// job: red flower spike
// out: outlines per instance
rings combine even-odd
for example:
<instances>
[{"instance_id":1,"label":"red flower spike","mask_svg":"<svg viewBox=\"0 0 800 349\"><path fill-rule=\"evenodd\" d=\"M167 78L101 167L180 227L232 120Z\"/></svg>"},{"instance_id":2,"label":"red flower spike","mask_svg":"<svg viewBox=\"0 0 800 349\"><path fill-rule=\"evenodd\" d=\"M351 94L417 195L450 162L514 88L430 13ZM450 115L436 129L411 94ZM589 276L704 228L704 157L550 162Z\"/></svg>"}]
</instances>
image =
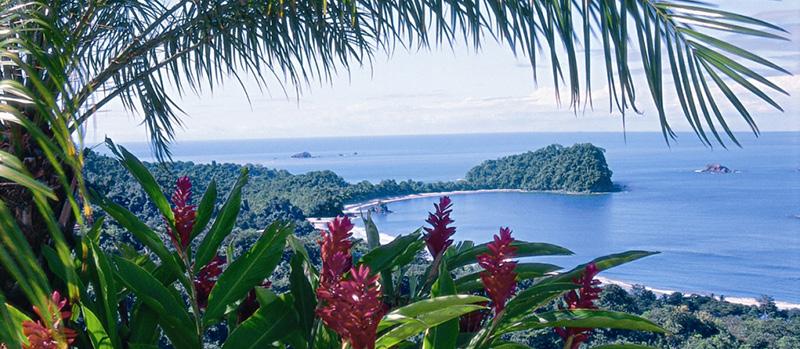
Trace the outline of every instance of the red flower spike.
<instances>
[{"instance_id":1,"label":"red flower spike","mask_svg":"<svg viewBox=\"0 0 800 349\"><path fill-rule=\"evenodd\" d=\"M248 294L246 298L242 302L239 307L238 312L238 322L240 323L244 321L254 314L258 309L260 305L257 301L256 293L254 287ZM268 288L272 285L270 281L266 280L261 283L260 287L264 288Z\"/></svg>"},{"instance_id":2,"label":"red flower spike","mask_svg":"<svg viewBox=\"0 0 800 349\"><path fill-rule=\"evenodd\" d=\"M572 290L565 294L564 299L566 306L560 305L560 309L598 309L594 303L599 297L599 295L602 290L599 286L602 282L594 279L599 272L597 265L593 262L586 265L584 272L581 276L573 280L574 283L581 286L578 290ZM564 340L568 340L572 336L572 345L570 349L575 349L579 348L580 344L588 340L591 328L555 328L555 332Z\"/></svg>"},{"instance_id":3,"label":"red flower spike","mask_svg":"<svg viewBox=\"0 0 800 349\"><path fill-rule=\"evenodd\" d=\"M380 286L377 275L370 275L370 269L364 264L350 270L350 279L340 281L325 287L321 286L317 290L317 295L321 305L317 310L317 314L327 326L340 335L343 341L349 342L353 349L374 349L378 324L385 313Z\"/></svg>"},{"instance_id":4,"label":"red flower spike","mask_svg":"<svg viewBox=\"0 0 800 349\"><path fill-rule=\"evenodd\" d=\"M172 209L175 220L175 226L177 233L172 230L172 227L167 226L167 231L171 238L174 245L180 250L185 250L189 245L192 231L196 215L196 206L189 204L192 193L192 185L190 179L185 176L179 178L176 183L176 189L172 196L172 199L174 207Z\"/></svg>"},{"instance_id":5,"label":"red flower spike","mask_svg":"<svg viewBox=\"0 0 800 349\"><path fill-rule=\"evenodd\" d=\"M339 281L346 271L350 269L352 264L352 259L350 252L352 244L349 238L353 235L349 232L355 227L347 216L338 216L328 223L328 232L322 231L322 238L319 242L321 249L322 271L320 277L320 285L330 285Z\"/></svg>"},{"instance_id":6,"label":"red flower spike","mask_svg":"<svg viewBox=\"0 0 800 349\"><path fill-rule=\"evenodd\" d=\"M426 233L424 238L429 252L435 258L445 251L454 241L449 238L455 234L456 228L447 226L455 222L449 217L452 210L452 200L447 196L440 197L439 204L434 204L435 209L435 213L430 213L426 222L433 226L424 228Z\"/></svg>"},{"instance_id":7,"label":"red flower spike","mask_svg":"<svg viewBox=\"0 0 800 349\"><path fill-rule=\"evenodd\" d=\"M201 309L205 309L207 306L208 298L212 289L215 285L219 276L223 272L222 268L226 263L226 259L218 255L213 259L199 271L194 281L194 285L198 304Z\"/></svg>"},{"instance_id":8,"label":"red flower spike","mask_svg":"<svg viewBox=\"0 0 800 349\"><path fill-rule=\"evenodd\" d=\"M33 308L34 312L39 316L40 320L35 321L27 320L22 323L23 329L23 333L27 338L28 344L23 346L24 349L66 349L76 339L77 333L73 330L65 326L64 321L70 318L72 314L67 299L62 299L59 291L54 291L51 297L46 314L43 314L35 305Z\"/></svg>"},{"instance_id":9,"label":"red flower spike","mask_svg":"<svg viewBox=\"0 0 800 349\"><path fill-rule=\"evenodd\" d=\"M511 231L508 227L500 229L499 235L494 235L494 240L488 244L489 253L485 253L477 256L479 265L485 269L480 275L487 293L492 301L492 305L495 315L499 314L504 308L506 302L515 292L517 275L514 270L518 262L509 260L515 256L516 247L510 245L514 240L511 236Z\"/></svg>"}]
</instances>

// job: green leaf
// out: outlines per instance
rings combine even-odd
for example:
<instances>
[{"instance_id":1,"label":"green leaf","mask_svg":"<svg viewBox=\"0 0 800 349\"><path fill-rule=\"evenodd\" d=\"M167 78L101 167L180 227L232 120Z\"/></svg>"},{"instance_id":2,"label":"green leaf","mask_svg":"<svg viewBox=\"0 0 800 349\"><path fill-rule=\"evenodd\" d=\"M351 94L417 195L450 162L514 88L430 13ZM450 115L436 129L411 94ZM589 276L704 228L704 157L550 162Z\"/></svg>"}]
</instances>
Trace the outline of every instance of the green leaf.
<instances>
[{"instance_id":1,"label":"green leaf","mask_svg":"<svg viewBox=\"0 0 800 349\"><path fill-rule=\"evenodd\" d=\"M290 261L291 268L290 277L290 289L294 302L294 307L298 313L300 325L303 331L303 336L309 340L315 319L315 309L317 305L316 298L311 284L305 274L303 266L304 262L304 258L300 254L295 254Z\"/></svg>"},{"instance_id":2,"label":"green leaf","mask_svg":"<svg viewBox=\"0 0 800 349\"><path fill-rule=\"evenodd\" d=\"M113 349L112 341L108 335L106 330L102 322L89 308L84 306L82 310L89 338L94 349Z\"/></svg>"},{"instance_id":3,"label":"green leaf","mask_svg":"<svg viewBox=\"0 0 800 349\"><path fill-rule=\"evenodd\" d=\"M453 306L467 305L489 301L489 299L480 296L468 295L451 295L449 296L442 296L419 301L394 310L384 316L378 328L379 331L403 322L417 317L424 314L444 309Z\"/></svg>"},{"instance_id":4,"label":"green leaf","mask_svg":"<svg viewBox=\"0 0 800 349\"><path fill-rule=\"evenodd\" d=\"M108 337L112 339L116 347L120 347L120 342L117 333L117 315L116 308L118 303L117 298L118 288L114 276L114 271L106 256L94 240L86 239L88 243L97 277L95 289L95 296L98 302L103 308L103 314L105 318L104 324Z\"/></svg>"},{"instance_id":5,"label":"green leaf","mask_svg":"<svg viewBox=\"0 0 800 349\"><path fill-rule=\"evenodd\" d=\"M121 163L140 184L152 202L169 223L169 225L174 227L174 215L171 206L163 192L153 176L147 169L142 162L122 146L117 146L108 138L106 138L106 143L109 148L118 158Z\"/></svg>"},{"instance_id":6,"label":"green leaf","mask_svg":"<svg viewBox=\"0 0 800 349\"><path fill-rule=\"evenodd\" d=\"M93 191L90 190L90 195L91 201L98 205L108 214L127 230L139 241L159 257L164 265L177 275L182 273L183 269L180 262L169 252L164 243L158 235L130 211Z\"/></svg>"},{"instance_id":7,"label":"green leaf","mask_svg":"<svg viewBox=\"0 0 800 349\"><path fill-rule=\"evenodd\" d=\"M273 301L267 304L262 304L258 311L253 315L241 324L232 332L223 345L223 349L270 348L272 343L287 336L296 329L299 325L295 317L295 313L285 301L276 297Z\"/></svg>"},{"instance_id":8,"label":"green leaf","mask_svg":"<svg viewBox=\"0 0 800 349\"><path fill-rule=\"evenodd\" d=\"M0 343L4 343L13 348L22 347L21 344L25 341L25 337L22 331L22 322L30 319L11 305L6 303L6 299L0 290Z\"/></svg>"},{"instance_id":9,"label":"green leaf","mask_svg":"<svg viewBox=\"0 0 800 349\"><path fill-rule=\"evenodd\" d=\"M423 313L415 317L405 319L398 325L379 337L376 343L376 348L389 348L407 339L417 335L424 331L451 320L456 320L462 315L476 311L486 309L486 307L477 305L451 305L432 311Z\"/></svg>"},{"instance_id":10,"label":"green leaf","mask_svg":"<svg viewBox=\"0 0 800 349\"><path fill-rule=\"evenodd\" d=\"M577 309L573 310L561 310L548 312L539 314L535 314L518 322L512 324L502 333L533 329L561 327L574 328L591 328L618 329L640 331L645 331L659 333L665 333L666 331L656 324L644 318L635 315L619 312L601 310L585 309Z\"/></svg>"},{"instance_id":11,"label":"green leaf","mask_svg":"<svg viewBox=\"0 0 800 349\"><path fill-rule=\"evenodd\" d=\"M280 262L285 245L287 236L292 233L294 229L293 225L276 222L265 229L262 235L246 253L231 263L219 277L209 296L208 305L203 320L204 324L211 325L222 317L228 305L243 298L248 292L269 276Z\"/></svg>"},{"instance_id":12,"label":"green leaf","mask_svg":"<svg viewBox=\"0 0 800 349\"><path fill-rule=\"evenodd\" d=\"M372 273L379 273L386 270L391 270L410 263L415 255L424 247L424 241L420 240L421 234L418 230L406 236L398 236L388 244L382 245L371 250L360 259L359 263L368 265Z\"/></svg>"},{"instance_id":13,"label":"green leaf","mask_svg":"<svg viewBox=\"0 0 800 349\"><path fill-rule=\"evenodd\" d=\"M154 277L142 268L131 262L121 258L113 258L119 274L119 280L130 290L135 294L137 298L145 304L158 315L158 321L172 343L177 348L195 348L199 346L198 337L194 331L195 322L187 311L186 306L176 292L171 292Z\"/></svg>"},{"instance_id":14,"label":"green leaf","mask_svg":"<svg viewBox=\"0 0 800 349\"><path fill-rule=\"evenodd\" d=\"M574 252L559 246L545 243L534 243L516 240L511 245L517 248L515 255L520 258L534 256L559 255L570 255ZM447 259L450 270L467 265L477 263L477 256L488 252L488 242L465 250Z\"/></svg>"},{"instance_id":15,"label":"green leaf","mask_svg":"<svg viewBox=\"0 0 800 349\"><path fill-rule=\"evenodd\" d=\"M423 338L423 349L455 349L459 332L459 322L458 318L454 318L428 330ZM440 266L437 280L433 285L431 289L431 294L433 298L441 296L456 295L456 285L446 266L446 262L442 261L439 265Z\"/></svg>"},{"instance_id":16,"label":"green leaf","mask_svg":"<svg viewBox=\"0 0 800 349\"><path fill-rule=\"evenodd\" d=\"M660 253L649 251L634 250L621 253L613 254L597 258L593 260L599 271L603 271L624 264L649 256ZM551 282L572 282L572 280L580 276L586 270L584 269L588 263L577 266L568 272L559 274L548 278L542 281L542 283Z\"/></svg>"},{"instance_id":17,"label":"green leaf","mask_svg":"<svg viewBox=\"0 0 800 349\"><path fill-rule=\"evenodd\" d=\"M557 282L555 283L538 283L528 288L521 291L507 303L504 313L504 320L512 321L519 316L524 316L546 305L554 299L559 297L568 291L580 287L572 282Z\"/></svg>"},{"instance_id":18,"label":"green leaf","mask_svg":"<svg viewBox=\"0 0 800 349\"><path fill-rule=\"evenodd\" d=\"M210 220L216 203L217 195L216 181L212 180L209 184L198 206L197 207L196 216L191 234L191 239L193 239L202 232Z\"/></svg>"},{"instance_id":19,"label":"green leaf","mask_svg":"<svg viewBox=\"0 0 800 349\"><path fill-rule=\"evenodd\" d=\"M195 261L196 272L212 260L216 254L222 241L229 235L234 227L241 205L241 193L243 186L248 182L248 171L247 167L242 167L240 175L232 190L209 231L202 241L197 250Z\"/></svg>"}]
</instances>

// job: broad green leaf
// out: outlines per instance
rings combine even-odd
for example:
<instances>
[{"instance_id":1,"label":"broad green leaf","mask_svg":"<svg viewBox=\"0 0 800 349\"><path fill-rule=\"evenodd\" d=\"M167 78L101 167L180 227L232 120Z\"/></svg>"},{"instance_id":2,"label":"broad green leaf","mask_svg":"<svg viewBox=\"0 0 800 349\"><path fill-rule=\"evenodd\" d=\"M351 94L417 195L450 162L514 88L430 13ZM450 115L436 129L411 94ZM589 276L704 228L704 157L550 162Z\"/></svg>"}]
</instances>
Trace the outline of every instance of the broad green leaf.
<instances>
[{"instance_id":1,"label":"broad green leaf","mask_svg":"<svg viewBox=\"0 0 800 349\"><path fill-rule=\"evenodd\" d=\"M174 226L174 215L171 206L163 192L153 176L147 169L142 162L122 146L117 146L108 138L106 138L107 145L110 149L118 158L121 163L140 184L152 203L157 207L160 212L167 220L170 226Z\"/></svg>"},{"instance_id":2,"label":"broad green leaf","mask_svg":"<svg viewBox=\"0 0 800 349\"><path fill-rule=\"evenodd\" d=\"M477 305L451 305L432 311L423 313L413 318L406 318L398 325L379 337L376 343L376 348L389 348L407 339L417 335L429 329L453 319L457 320L460 316L474 311L486 309L486 307Z\"/></svg>"},{"instance_id":3,"label":"broad green leaf","mask_svg":"<svg viewBox=\"0 0 800 349\"><path fill-rule=\"evenodd\" d=\"M567 291L580 287L573 282L558 282L556 283L544 283L536 284L517 293L506 305L504 320L513 321L516 317L526 315L546 305L552 300L559 297Z\"/></svg>"},{"instance_id":4,"label":"broad green leaf","mask_svg":"<svg viewBox=\"0 0 800 349\"><path fill-rule=\"evenodd\" d=\"M197 249L197 253L195 259L195 272L199 272L199 270L213 259L217 252L221 243L231 232L234 227L241 205L241 192L248 179L248 168L242 167L240 175L226 201L208 232Z\"/></svg>"},{"instance_id":5,"label":"broad green leaf","mask_svg":"<svg viewBox=\"0 0 800 349\"><path fill-rule=\"evenodd\" d=\"M287 238L288 245L290 246L295 255L301 255L305 264L308 269L312 275L308 276L312 278L311 283L316 285L316 279L319 274L316 268L313 264L312 260L307 250L303 244L297 237L293 235L289 235Z\"/></svg>"},{"instance_id":6,"label":"broad green leaf","mask_svg":"<svg viewBox=\"0 0 800 349\"><path fill-rule=\"evenodd\" d=\"M423 340L423 349L452 349L456 348L456 343L459 332L459 319L455 318L427 330ZM441 296L456 295L456 286L453 279L448 270L445 261L439 264L439 271L437 280L433 285L431 289L431 294L433 298Z\"/></svg>"},{"instance_id":7,"label":"broad green leaf","mask_svg":"<svg viewBox=\"0 0 800 349\"><path fill-rule=\"evenodd\" d=\"M514 241L511 245L517 248L515 253L518 258L534 256L559 255L569 255L574 254L569 250L555 245L544 243L534 243L522 241ZM447 259L450 270L467 265L477 263L477 256L488 252L488 242L465 250Z\"/></svg>"},{"instance_id":8,"label":"broad green leaf","mask_svg":"<svg viewBox=\"0 0 800 349\"><path fill-rule=\"evenodd\" d=\"M143 345L155 345L159 339L158 322L158 314L146 305L139 301L133 308L130 333L130 341L142 344Z\"/></svg>"},{"instance_id":9,"label":"broad green leaf","mask_svg":"<svg viewBox=\"0 0 800 349\"><path fill-rule=\"evenodd\" d=\"M107 329L108 336L114 341L115 347L119 347L119 339L117 336L117 316L116 308L118 303L117 298L118 288L114 276L114 272L106 256L95 241L87 239L97 277L95 290L95 296L98 302L103 308L103 314L105 318L103 327Z\"/></svg>"},{"instance_id":10,"label":"broad green leaf","mask_svg":"<svg viewBox=\"0 0 800 349\"><path fill-rule=\"evenodd\" d=\"M359 263L368 265L372 273L377 273L399 267L410 262L419 250L424 246L424 242L420 238L421 234L417 231L405 236L399 236L389 243L375 248L370 251L361 258Z\"/></svg>"},{"instance_id":11,"label":"broad green leaf","mask_svg":"<svg viewBox=\"0 0 800 349\"><path fill-rule=\"evenodd\" d=\"M216 181L212 180L209 184L198 206L197 207L196 216L192 230L191 235L192 240L204 230L211 218L215 206L217 195Z\"/></svg>"},{"instance_id":12,"label":"broad green leaf","mask_svg":"<svg viewBox=\"0 0 800 349\"><path fill-rule=\"evenodd\" d=\"M109 337L105 328L102 322L89 308L84 306L82 310L89 338L94 349L114 349L111 338Z\"/></svg>"},{"instance_id":13,"label":"broad green leaf","mask_svg":"<svg viewBox=\"0 0 800 349\"><path fill-rule=\"evenodd\" d=\"M158 256L163 264L169 268L171 272L178 274L182 273L182 263L171 254L160 237L155 232L142 222L130 211L93 191L90 190L90 197L94 203L101 207L104 211L112 217L135 237L140 242Z\"/></svg>"},{"instance_id":14,"label":"broad green leaf","mask_svg":"<svg viewBox=\"0 0 800 349\"><path fill-rule=\"evenodd\" d=\"M286 224L275 222L265 229L262 235L246 253L231 263L219 277L209 296L208 305L203 320L204 324L209 325L214 323L222 317L228 305L241 299L252 289L259 284L271 274L280 261L286 242L287 236L293 232L294 228L291 224Z\"/></svg>"},{"instance_id":15,"label":"broad green leaf","mask_svg":"<svg viewBox=\"0 0 800 349\"><path fill-rule=\"evenodd\" d=\"M121 258L114 259L119 275L119 280L130 290L134 293L136 297L154 311L158 316L158 321L172 343L177 348L195 348L199 346L197 336L194 330L195 323L178 295L171 292L154 277L142 268L131 262Z\"/></svg>"},{"instance_id":16,"label":"broad green leaf","mask_svg":"<svg viewBox=\"0 0 800 349\"><path fill-rule=\"evenodd\" d=\"M480 296L468 295L451 295L449 296L442 296L418 301L400 308L396 309L385 315L378 327L378 332L382 330L407 320L415 318L423 314L441 310L453 306L467 305L489 301L489 299Z\"/></svg>"},{"instance_id":17,"label":"broad green leaf","mask_svg":"<svg viewBox=\"0 0 800 349\"><path fill-rule=\"evenodd\" d=\"M603 271L624 264L649 256L660 253L658 252L634 250L621 253L613 254L597 258L593 260L599 271ZM580 265L565 273L563 273L553 276L541 281L542 283L553 282L572 282L572 280L580 276L585 270L587 264Z\"/></svg>"},{"instance_id":18,"label":"broad green leaf","mask_svg":"<svg viewBox=\"0 0 800 349\"><path fill-rule=\"evenodd\" d=\"M601 310L585 309L577 309L573 310L561 310L548 312L534 315L512 324L502 332L505 333L523 330L560 327L575 328L593 328L616 329L654 332L659 333L665 333L666 331L656 324L644 318L635 315L619 312Z\"/></svg>"},{"instance_id":19,"label":"broad green leaf","mask_svg":"<svg viewBox=\"0 0 800 349\"><path fill-rule=\"evenodd\" d=\"M285 337L295 330L300 326L295 317L295 313L285 301L276 297L273 301L267 304L262 304L255 314L242 323L232 332L223 345L223 349L269 348L273 342Z\"/></svg>"},{"instance_id":20,"label":"broad green leaf","mask_svg":"<svg viewBox=\"0 0 800 349\"><path fill-rule=\"evenodd\" d=\"M362 220L365 227L368 245L370 250L373 250L381 246L380 239L380 234L378 229L371 217L371 215L369 211L366 217L362 217ZM391 299L394 295L394 289L392 268L388 268L379 272L381 276L381 288L385 297Z\"/></svg>"},{"instance_id":21,"label":"broad green leaf","mask_svg":"<svg viewBox=\"0 0 800 349\"><path fill-rule=\"evenodd\" d=\"M316 298L311 284L306 276L303 266L303 258L300 254L295 254L290 261L291 268L290 275L290 289L294 302L294 307L298 314L300 325L303 331L303 335L306 339L310 337L315 318L315 309L317 305Z\"/></svg>"}]
</instances>

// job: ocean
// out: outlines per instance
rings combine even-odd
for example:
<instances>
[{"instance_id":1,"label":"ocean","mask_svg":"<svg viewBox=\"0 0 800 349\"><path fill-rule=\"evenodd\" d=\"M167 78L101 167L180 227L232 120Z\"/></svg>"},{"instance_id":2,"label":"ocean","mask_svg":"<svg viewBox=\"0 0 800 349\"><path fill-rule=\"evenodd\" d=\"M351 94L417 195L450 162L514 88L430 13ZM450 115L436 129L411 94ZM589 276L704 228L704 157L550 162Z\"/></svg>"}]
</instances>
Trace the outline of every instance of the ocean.
<instances>
[{"instance_id":1,"label":"ocean","mask_svg":"<svg viewBox=\"0 0 800 349\"><path fill-rule=\"evenodd\" d=\"M501 225L510 227L517 239L559 244L575 252L574 256L537 258L567 268L603 255L633 249L658 251L662 253L602 273L605 277L660 289L735 297L755 297L769 295L780 301L800 304L800 133L764 133L757 139L751 134L739 134L743 148L704 147L692 133L679 134L678 142L667 145L659 133L573 133L516 133L425 136L400 136L184 142L172 147L176 161L253 163L300 173L315 170L332 170L351 182L366 180L376 182L385 179L433 181L461 179L471 167L485 160L536 149L553 143L568 144L590 142L603 148L615 182L625 187L624 191L610 194L572 195L545 193L484 193L453 196L456 239L488 241ZM422 225L436 198L421 198L388 204L392 213L374 217L381 232L392 235L409 233ZM737 171L731 174L695 173L709 163L719 163ZM146 144L125 144L135 153L148 160L150 154ZM296 159L290 155L305 151L311 153L314 158Z\"/></svg>"}]
</instances>

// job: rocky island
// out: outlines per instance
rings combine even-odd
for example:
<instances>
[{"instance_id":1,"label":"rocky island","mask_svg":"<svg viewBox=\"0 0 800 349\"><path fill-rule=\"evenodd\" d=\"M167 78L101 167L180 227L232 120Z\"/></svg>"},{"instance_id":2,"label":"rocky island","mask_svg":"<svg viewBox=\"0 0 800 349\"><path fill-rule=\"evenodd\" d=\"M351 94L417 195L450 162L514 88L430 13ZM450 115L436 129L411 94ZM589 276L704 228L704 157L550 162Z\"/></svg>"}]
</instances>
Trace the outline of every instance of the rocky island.
<instances>
[{"instance_id":1,"label":"rocky island","mask_svg":"<svg viewBox=\"0 0 800 349\"><path fill-rule=\"evenodd\" d=\"M700 170L696 170L696 172L701 173L725 174L726 174L735 172L729 168L720 164L716 163L714 164L707 164L705 168Z\"/></svg>"},{"instance_id":2,"label":"rocky island","mask_svg":"<svg viewBox=\"0 0 800 349\"><path fill-rule=\"evenodd\" d=\"M291 158L310 158L314 157L309 152L305 151L303 152L302 152L291 155Z\"/></svg>"}]
</instances>

